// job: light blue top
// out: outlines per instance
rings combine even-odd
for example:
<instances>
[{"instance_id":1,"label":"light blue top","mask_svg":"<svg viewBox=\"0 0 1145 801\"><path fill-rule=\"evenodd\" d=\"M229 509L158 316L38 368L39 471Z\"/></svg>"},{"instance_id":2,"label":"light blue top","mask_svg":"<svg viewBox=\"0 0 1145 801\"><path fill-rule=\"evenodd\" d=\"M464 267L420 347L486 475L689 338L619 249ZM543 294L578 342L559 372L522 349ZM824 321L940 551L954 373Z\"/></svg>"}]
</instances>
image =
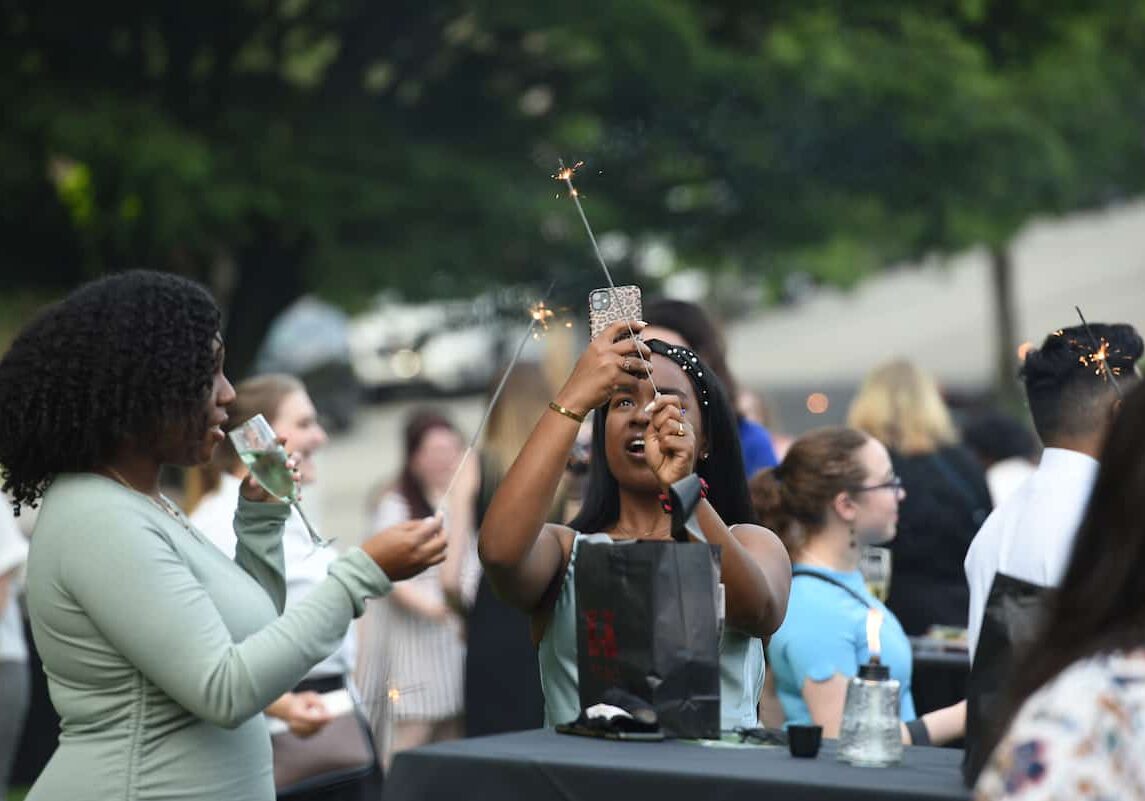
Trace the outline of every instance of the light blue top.
<instances>
[{"instance_id":1,"label":"light blue top","mask_svg":"<svg viewBox=\"0 0 1145 801\"><path fill-rule=\"evenodd\" d=\"M580 713L580 703L578 691L575 578L575 566L578 547L581 542L609 544L612 540L608 533L590 534L576 534L569 562L551 620L539 647L539 664L542 687L545 699L545 726L573 721ZM721 702L721 729L758 726L757 705L764 678L763 646L761 640L730 630L725 626L720 642Z\"/></svg>"},{"instance_id":2,"label":"light blue top","mask_svg":"<svg viewBox=\"0 0 1145 801\"><path fill-rule=\"evenodd\" d=\"M850 678L858 674L858 666L870 660L866 628L869 605L877 608L883 615L880 631L882 663L888 666L891 676L901 683L900 712L903 721L915 720L916 715L911 692L912 652L909 640L894 614L870 594L859 571L840 572L805 564L795 564L793 568L821 574L844 584L866 600L867 606L842 588L812 576L793 575L786 619L767 647L768 664L773 671L778 694L788 724L809 724L813 721L801 691L805 680L826 681L837 673Z\"/></svg>"}]
</instances>

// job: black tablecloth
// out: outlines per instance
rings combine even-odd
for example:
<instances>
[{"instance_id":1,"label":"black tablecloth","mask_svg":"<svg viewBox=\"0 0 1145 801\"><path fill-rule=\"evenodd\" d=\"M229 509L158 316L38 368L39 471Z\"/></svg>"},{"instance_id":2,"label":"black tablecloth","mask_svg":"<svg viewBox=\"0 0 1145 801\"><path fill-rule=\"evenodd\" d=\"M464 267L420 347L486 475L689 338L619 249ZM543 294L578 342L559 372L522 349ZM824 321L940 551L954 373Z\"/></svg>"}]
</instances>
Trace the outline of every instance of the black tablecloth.
<instances>
[{"instance_id":1,"label":"black tablecloth","mask_svg":"<svg viewBox=\"0 0 1145 801\"><path fill-rule=\"evenodd\" d=\"M569 801L661 801L678 798L696 800L753 798L762 801L853 801L897 799L969 799L969 793L960 785L960 751L926 748L906 748L903 765L883 769L857 768L836 761L834 743L826 740L817 760L793 759L785 748L724 748L679 741L655 743L618 742L555 734L551 729L526 732L438 744L397 755L386 781L383 801L463 801L554 798Z\"/></svg>"}]
</instances>

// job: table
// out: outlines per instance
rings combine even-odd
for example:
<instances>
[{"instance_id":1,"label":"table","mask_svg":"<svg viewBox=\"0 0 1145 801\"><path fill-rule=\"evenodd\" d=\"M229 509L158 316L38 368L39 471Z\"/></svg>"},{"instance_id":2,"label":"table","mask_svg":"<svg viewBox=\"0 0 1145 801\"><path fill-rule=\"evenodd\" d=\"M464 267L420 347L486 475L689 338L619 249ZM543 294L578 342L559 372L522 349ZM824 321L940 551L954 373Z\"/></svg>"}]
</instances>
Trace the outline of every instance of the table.
<instances>
[{"instance_id":1,"label":"table","mask_svg":"<svg viewBox=\"0 0 1145 801\"><path fill-rule=\"evenodd\" d=\"M556 734L552 729L534 731L442 743L398 754L386 779L383 801L503 801L513 799L579 801L651 801L750 798L772 801L857 801L969 799L970 793L961 785L961 751L929 748L906 748L903 765L882 769L858 768L837 762L834 741L825 741L817 760L793 759L784 747L727 748L682 741L653 743L619 742Z\"/></svg>"}]
</instances>

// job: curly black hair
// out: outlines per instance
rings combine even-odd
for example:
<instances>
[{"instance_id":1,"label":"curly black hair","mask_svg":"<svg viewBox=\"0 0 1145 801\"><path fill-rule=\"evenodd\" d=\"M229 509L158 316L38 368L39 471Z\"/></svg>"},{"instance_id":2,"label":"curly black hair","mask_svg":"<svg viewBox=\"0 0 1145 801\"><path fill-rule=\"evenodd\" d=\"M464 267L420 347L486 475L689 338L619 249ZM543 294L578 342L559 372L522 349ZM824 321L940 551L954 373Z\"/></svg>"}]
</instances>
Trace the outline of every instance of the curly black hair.
<instances>
[{"instance_id":1,"label":"curly black hair","mask_svg":"<svg viewBox=\"0 0 1145 801\"><path fill-rule=\"evenodd\" d=\"M21 331L0 363L0 489L11 494L17 515L21 505L34 506L54 477L61 473L91 470L107 462L126 438L152 444L169 423L191 419L210 391L217 362L213 341L220 329L220 311L208 291L197 283L173 275L133 270L88 283L48 309Z\"/></svg>"},{"instance_id":2,"label":"curly black hair","mask_svg":"<svg viewBox=\"0 0 1145 801\"><path fill-rule=\"evenodd\" d=\"M1116 397L1115 381L1125 393L1139 380L1134 366L1143 354L1143 339L1134 327L1128 324L1092 323L1089 327L1077 326L1061 329L1050 334L1039 348L1029 351L1020 372L1025 385L1030 411L1038 434L1046 445L1057 437L1092 434L1106 423L1100 408Z\"/></svg>"}]
</instances>

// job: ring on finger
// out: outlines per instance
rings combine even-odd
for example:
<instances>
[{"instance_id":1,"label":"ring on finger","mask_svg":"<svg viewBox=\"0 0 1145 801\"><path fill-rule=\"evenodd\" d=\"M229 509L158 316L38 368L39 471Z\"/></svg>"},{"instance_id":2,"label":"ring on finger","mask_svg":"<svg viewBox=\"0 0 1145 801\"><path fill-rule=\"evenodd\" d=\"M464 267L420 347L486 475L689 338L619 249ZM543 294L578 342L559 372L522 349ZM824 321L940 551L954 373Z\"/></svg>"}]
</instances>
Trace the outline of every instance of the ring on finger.
<instances>
[{"instance_id":1,"label":"ring on finger","mask_svg":"<svg viewBox=\"0 0 1145 801\"><path fill-rule=\"evenodd\" d=\"M622 364L622 370L626 372L630 371L631 363L631 357L625 357Z\"/></svg>"},{"instance_id":2,"label":"ring on finger","mask_svg":"<svg viewBox=\"0 0 1145 801\"><path fill-rule=\"evenodd\" d=\"M683 421L678 421L679 430L676 433L677 436L682 437L686 436L686 429Z\"/></svg>"}]
</instances>

